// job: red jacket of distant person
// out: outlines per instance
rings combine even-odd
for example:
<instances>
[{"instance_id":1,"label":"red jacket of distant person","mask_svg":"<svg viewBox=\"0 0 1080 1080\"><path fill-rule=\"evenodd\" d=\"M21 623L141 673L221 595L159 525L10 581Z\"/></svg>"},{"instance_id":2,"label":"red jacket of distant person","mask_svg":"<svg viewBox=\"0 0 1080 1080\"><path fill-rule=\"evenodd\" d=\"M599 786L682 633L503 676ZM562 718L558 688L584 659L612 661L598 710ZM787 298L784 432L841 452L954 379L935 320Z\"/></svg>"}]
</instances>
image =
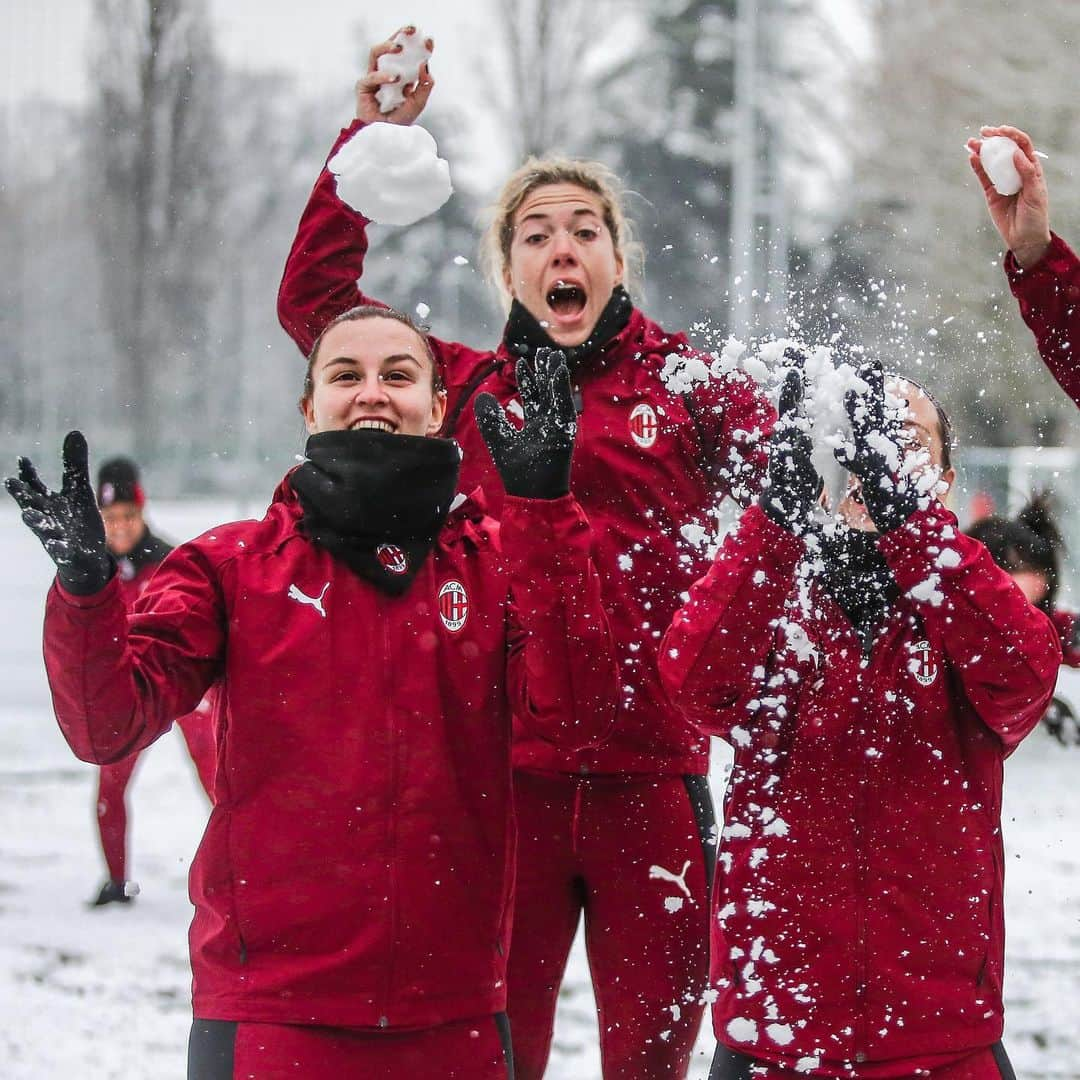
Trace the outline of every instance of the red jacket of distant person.
<instances>
[{"instance_id":1,"label":"red jacket of distant person","mask_svg":"<svg viewBox=\"0 0 1080 1080\"><path fill-rule=\"evenodd\" d=\"M514 751L515 767L564 773L615 773L704 774L708 767L708 741L671 709L656 674L658 645L684 590L707 569L700 546L683 538L711 528L708 513L723 494L745 502L756 489L766 461L761 440L772 428L772 407L743 372L702 383L684 394L670 390L661 376L669 355L694 356L684 335L666 332L635 308L626 327L591 358L574 367L572 377L579 400L579 423L570 488L587 514L596 538L595 558L619 659L623 706L614 736L599 748L575 752L539 740L524 726L518 730ZM338 199L334 175L323 169L303 214L285 268L277 305L281 323L306 356L319 332L337 314L359 303L379 303L361 292L356 281L363 273L368 220ZM462 445L462 489L481 484L496 517L503 489L475 423L471 398L458 413L458 399L476 376L487 371L475 392L490 392L513 411L517 397L514 357L505 349L488 351L430 338L448 387L448 416L459 415L449 434ZM331 155L364 124L358 120L340 134Z\"/></svg>"},{"instance_id":2,"label":"red jacket of distant person","mask_svg":"<svg viewBox=\"0 0 1080 1080\"><path fill-rule=\"evenodd\" d=\"M54 705L63 733L78 757L94 762L113 761L151 742L216 683L219 756L215 808L191 870L193 1009L198 1018L357 1027L420 1028L505 1010L505 956L510 924L514 837L510 775L511 708L543 738L573 746L596 744L609 734L615 707L615 664L590 554L591 530L571 496L548 502L507 499L501 530L473 499L454 509L405 595L386 595L306 537L299 505L286 477L264 519L225 525L179 547L166 559L128 617L116 579L100 594L76 598L54 585L47 601L45 647Z\"/></svg>"},{"instance_id":3,"label":"red jacket of distant person","mask_svg":"<svg viewBox=\"0 0 1080 1080\"><path fill-rule=\"evenodd\" d=\"M706 732L723 736L736 751L713 898L713 1024L719 1041L752 1057L808 1072L842 1065L861 1077L912 1075L915 1069L943 1065L997 1041L1002 1033L1003 855L1000 821L1004 758L1039 721L1051 697L1061 656L1057 632L978 542L960 533L953 514L936 503L877 541L901 592L867 656L837 603L812 585L805 605L792 605L804 542L772 523L758 507L748 511L664 639L661 670L677 704Z\"/></svg>"}]
</instances>

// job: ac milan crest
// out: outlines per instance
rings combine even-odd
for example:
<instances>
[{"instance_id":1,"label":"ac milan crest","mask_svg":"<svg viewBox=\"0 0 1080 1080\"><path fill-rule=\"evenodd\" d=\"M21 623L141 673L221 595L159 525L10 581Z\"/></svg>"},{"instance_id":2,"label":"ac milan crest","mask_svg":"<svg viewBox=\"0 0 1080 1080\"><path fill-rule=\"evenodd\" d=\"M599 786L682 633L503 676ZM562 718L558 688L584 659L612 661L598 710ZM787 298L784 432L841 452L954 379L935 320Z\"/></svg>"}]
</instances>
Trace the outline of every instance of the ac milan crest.
<instances>
[{"instance_id":1,"label":"ac milan crest","mask_svg":"<svg viewBox=\"0 0 1080 1080\"><path fill-rule=\"evenodd\" d=\"M635 406L629 416L629 430L634 441L640 448L651 448L655 443L657 438L659 425L655 411L650 404L643 402Z\"/></svg>"},{"instance_id":2,"label":"ac milan crest","mask_svg":"<svg viewBox=\"0 0 1080 1080\"><path fill-rule=\"evenodd\" d=\"M923 686L930 686L935 680L938 674L938 666L932 655L929 642L924 640L916 643L912 647L913 657L910 663L911 669L917 682Z\"/></svg>"},{"instance_id":3,"label":"ac milan crest","mask_svg":"<svg viewBox=\"0 0 1080 1080\"><path fill-rule=\"evenodd\" d=\"M375 551L376 558L382 567L390 573L397 575L406 573L408 569L408 556L401 548L391 544L380 544Z\"/></svg>"},{"instance_id":4,"label":"ac milan crest","mask_svg":"<svg viewBox=\"0 0 1080 1080\"><path fill-rule=\"evenodd\" d=\"M469 602L464 586L456 580L451 580L443 584L439 590L438 597L438 606L440 618L448 630L455 632L461 630L466 623L469 611Z\"/></svg>"}]
</instances>

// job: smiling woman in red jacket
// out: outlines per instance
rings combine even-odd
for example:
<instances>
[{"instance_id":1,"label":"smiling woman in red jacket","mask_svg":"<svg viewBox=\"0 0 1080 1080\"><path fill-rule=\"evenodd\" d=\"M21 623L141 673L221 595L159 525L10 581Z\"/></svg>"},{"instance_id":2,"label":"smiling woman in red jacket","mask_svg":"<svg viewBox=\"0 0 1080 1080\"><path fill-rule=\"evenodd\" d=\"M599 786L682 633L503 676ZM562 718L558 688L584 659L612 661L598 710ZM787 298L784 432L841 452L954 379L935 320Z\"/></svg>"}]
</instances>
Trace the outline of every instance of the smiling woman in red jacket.
<instances>
[{"instance_id":1,"label":"smiling woman in red jacket","mask_svg":"<svg viewBox=\"0 0 1080 1080\"><path fill-rule=\"evenodd\" d=\"M723 737L735 747L713 898L714 1080L795 1080L799 1077L985 1079L1014 1076L1002 1049L1003 859L1000 816L1004 759L1038 721L1051 696L1061 655L1054 627L938 500L953 480L944 416L924 391L909 383L896 384L907 402L904 428L887 414L880 366L863 370L867 392L848 397L855 441L842 456L854 482L838 512L847 525L815 525L814 509L820 485L799 415L801 374L794 368L785 381L766 493L744 516L664 638L661 670L674 700L703 730Z\"/></svg>"},{"instance_id":2,"label":"smiling woman in red jacket","mask_svg":"<svg viewBox=\"0 0 1080 1080\"><path fill-rule=\"evenodd\" d=\"M304 462L284 478L264 519L226 524L171 552L128 617L87 476L86 443L76 431L65 441L63 489L50 493L25 458L7 485L59 569L46 611L46 660L57 718L75 754L86 761L112 762L153 741L218 681L216 805L191 870L193 1005L190 1078L506 1077L505 979L515 842L510 769L511 713L543 739L572 748L597 745L609 734L615 707L615 666L585 518L567 488L576 422L562 355L544 352L519 373L525 422L517 431L490 398L476 405L508 492L500 527L474 498L455 497L460 452L452 442L437 437L445 402L426 340L403 315L368 307L348 312L325 331L313 349L301 405L310 434Z\"/></svg>"},{"instance_id":3,"label":"smiling woman in red jacket","mask_svg":"<svg viewBox=\"0 0 1080 1080\"><path fill-rule=\"evenodd\" d=\"M718 497L752 498L765 462L760 442L771 426L773 410L741 371L681 389L665 380L685 363L702 364L682 333L668 333L635 307L629 293L638 246L633 243L617 179L599 162L545 159L529 161L505 182L486 244L487 262L509 310L502 339L495 350L431 339L448 384L448 415L443 429L462 445L465 485L482 484L497 517L503 491L469 408L473 393L487 390L512 412L520 411L515 359L554 344L567 353L580 428L570 486L597 531L596 561L618 654L622 698L616 732L602 747L575 752L538 740L525 723L514 729L515 798L519 820L518 900L510 960L510 1005L519 1080L540 1080L549 1055L558 993L571 943L582 915L598 1013L604 1077L610 1080L684 1076L703 1011L707 974L707 894L715 845L713 811L707 783L708 741L670 707L656 669L658 644L682 594L707 566L699 548L683 539L683 530L707 532ZM319 330L341 310L369 299L358 290L367 250L367 218L338 199L334 176L324 168L312 191L284 270L277 308L282 324L305 354ZM374 93L392 76L375 70L379 55L395 47L389 41L372 50L369 71L357 86L357 120L341 133L332 154L369 122L411 123L420 115L433 85L427 69L394 112L381 114Z\"/></svg>"}]
</instances>

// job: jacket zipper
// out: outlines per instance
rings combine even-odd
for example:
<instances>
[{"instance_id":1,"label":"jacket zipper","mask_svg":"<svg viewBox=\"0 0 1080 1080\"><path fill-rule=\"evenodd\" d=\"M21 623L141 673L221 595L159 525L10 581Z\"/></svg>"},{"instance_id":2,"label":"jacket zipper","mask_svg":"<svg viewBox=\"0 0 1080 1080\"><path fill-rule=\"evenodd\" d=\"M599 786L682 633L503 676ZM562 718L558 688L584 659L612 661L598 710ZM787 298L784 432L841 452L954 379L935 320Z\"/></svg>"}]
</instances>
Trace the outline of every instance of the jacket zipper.
<instances>
[{"instance_id":1,"label":"jacket zipper","mask_svg":"<svg viewBox=\"0 0 1080 1080\"><path fill-rule=\"evenodd\" d=\"M391 650L389 620L384 609L385 601L380 593L377 600L379 608L379 619L383 632L382 695L385 711L385 724L388 741L390 780L388 796L387 861L388 872L387 883L389 914L389 937L383 997L379 1011L378 1027L384 1028L389 1026L389 1016L395 972L398 930L398 909L396 866L398 807L398 741L388 687L391 658Z\"/></svg>"},{"instance_id":2,"label":"jacket zipper","mask_svg":"<svg viewBox=\"0 0 1080 1080\"><path fill-rule=\"evenodd\" d=\"M860 752L855 811L855 833L857 892L855 978L856 1011L854 1037L854 1058L856 1062L866 1061L868 1017L867 955L868 951L867 934L868 913L866 829L869 757ZM867 727L869 711L865 699L870 681L870 657L862 653L860 648L860 668L865 678L860 681L859 699L860 723L864 741L870 734Z\"/></svg>"}]
</instances>

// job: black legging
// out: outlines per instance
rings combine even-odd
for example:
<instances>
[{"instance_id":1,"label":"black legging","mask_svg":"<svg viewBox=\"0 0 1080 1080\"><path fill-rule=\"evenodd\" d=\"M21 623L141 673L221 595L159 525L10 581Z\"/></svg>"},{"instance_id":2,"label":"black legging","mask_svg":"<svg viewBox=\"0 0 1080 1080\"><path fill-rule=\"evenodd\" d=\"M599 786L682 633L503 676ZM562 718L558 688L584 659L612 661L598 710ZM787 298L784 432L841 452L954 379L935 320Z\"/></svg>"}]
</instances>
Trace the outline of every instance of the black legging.
<instances>
[{"instance_id":1,"label":"black legging","mask_svg":"<svg viewBox=\"0 0 1080 1080\"><path fill-rule=\"evenodd\" d=\"M709 1080L753 1080L752 1067L756 1064L754 1060L728 1048L718 1044L710 1069ZM1002 1044L999 1042L990 1048L1002 1080L1016 1080L1016 1076Z\"/></svg>"}]
</instances>

